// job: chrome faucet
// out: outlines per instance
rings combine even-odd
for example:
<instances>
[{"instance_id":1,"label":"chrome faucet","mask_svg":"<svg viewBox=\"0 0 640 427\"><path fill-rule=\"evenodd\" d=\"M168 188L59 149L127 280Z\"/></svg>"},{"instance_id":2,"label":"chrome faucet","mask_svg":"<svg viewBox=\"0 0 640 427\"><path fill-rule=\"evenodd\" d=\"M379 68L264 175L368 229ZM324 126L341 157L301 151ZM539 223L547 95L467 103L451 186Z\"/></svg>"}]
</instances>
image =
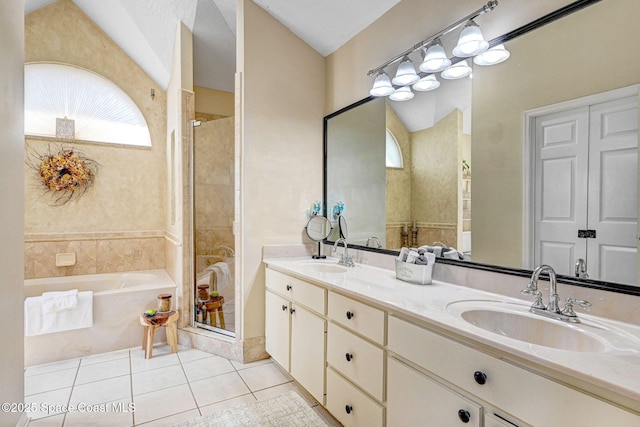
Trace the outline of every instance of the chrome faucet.
<instances>
[{"instance_id":1,"label":"chrome faucet","mask_svg":"<svg viewBox=\"0 0 640 427\"><path fill-rule=\"evenodd\" d=\"M347 267L354 267L355 265L354 260L353 262L353 257L348 255L348 248L347 241L343 238L339 238L334 244L332 252L337 252L337 246L341 241L344 246L344 252L340 255L340 259L338 262L339 265L343 265Z\"/></svg>"},{"instance_id":2,"label":"chrome faucet","mask_svg":"<svg viewBox=\"0 0 640 427\"><path fill-rule=\"evenodd\" d=\"M369 238L368 238L366 242L366 246L369 247L369 245L370 241L374 241L378 243L377 244L376 248L380 249L382 246L380 241L377 237L373 236Z\"/></svg>"},{"instance_id":3,"label":"chrome faucet","mask_svg":"<svg viewBox=\"0 0 640 427\"><path fill-rule=\"evenodd\" d=\"M572 298L570 297L566 299L565 306L562 311L559 306L559 297L557 293L557 280L555 271L551 266L542 264L533 271L529 284L521 293L527 295L531 295L535 298L534 302L530 308L530 312L548 317L573 323L581 323L573 309L573 305L576 304L586 309L592 305L589 302ZM538 282L540 274L545 271L548 272L550 284L549 297L549 303L545 306L542 300L542 295L538 288Z\"/></svg>"},{"instance_id":4,"label":"chrome faucet","mask_svg":"<svg viewBox=\"0 0 640 427\"><path fill-rule=\"evenodd\" d=\"M580 258L576 261L575 268L575 277L580 278L588 278L586 263L584 259Z\"/></svg>"}]
</instances>

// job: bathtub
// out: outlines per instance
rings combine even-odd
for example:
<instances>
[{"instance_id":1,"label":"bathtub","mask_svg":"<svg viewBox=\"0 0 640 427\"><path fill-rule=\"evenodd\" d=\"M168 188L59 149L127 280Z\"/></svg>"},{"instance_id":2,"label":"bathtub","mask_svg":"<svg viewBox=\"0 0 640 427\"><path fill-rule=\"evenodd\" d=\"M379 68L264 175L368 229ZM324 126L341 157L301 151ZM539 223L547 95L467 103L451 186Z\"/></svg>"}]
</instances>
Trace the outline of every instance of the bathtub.
<instances>
[{"instance_id":1,"label":"bathtub","mask_svg":"<svg viewBox=\"0 0 640 427\"><path fill-rule=\"evenodd\" d=\"M138 320L140 313L157 306L156 296L161 293L172 293L172 308L176 308L176 285L165 270L148 270L142 271L47 278L27 279L24 284L24 297L40 296L44 292L77 289L81 291L93 291L93 327L33 336L25 336L25 366L29 366L61 360L128 348L141 346L142 328ZM160 328L156 334L156 341L165 341L164 328Z\"/></svg>"}]
</instances>

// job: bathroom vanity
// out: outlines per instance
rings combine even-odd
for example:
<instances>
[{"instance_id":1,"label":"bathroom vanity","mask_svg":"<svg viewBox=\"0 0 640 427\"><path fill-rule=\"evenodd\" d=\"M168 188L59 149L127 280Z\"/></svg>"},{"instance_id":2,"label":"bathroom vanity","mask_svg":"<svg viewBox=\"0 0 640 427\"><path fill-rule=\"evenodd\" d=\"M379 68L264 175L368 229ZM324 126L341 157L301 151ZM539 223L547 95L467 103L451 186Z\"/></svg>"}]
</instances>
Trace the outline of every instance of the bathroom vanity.
<instances>
[{"instance_id":1,"label":"bathroom vanity","mask_svg":"<svg viewBox=\"0 0 640 427\"><path fill-rule=\"evenodd\" d=\"M396 280L394 271L361 264L349 268L338 265L336 259L314 260L308 258L266 258L266 346L273 359L285 369L321 404L345 426L471 425L488 427L577 425L582 426L640 426L640 327L594 316L578 313L581 323L572 324L544 318L528 311L531 302L436 280L430 285L416 285Z\"/></svg>"}]
</instances>

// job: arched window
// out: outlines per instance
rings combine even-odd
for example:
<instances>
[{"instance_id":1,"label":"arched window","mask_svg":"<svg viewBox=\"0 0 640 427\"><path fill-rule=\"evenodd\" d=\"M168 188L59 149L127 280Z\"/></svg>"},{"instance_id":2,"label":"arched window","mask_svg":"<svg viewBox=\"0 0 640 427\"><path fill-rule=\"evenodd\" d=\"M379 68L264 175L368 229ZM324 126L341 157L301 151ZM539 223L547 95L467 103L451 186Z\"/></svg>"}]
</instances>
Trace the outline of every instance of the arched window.
<instances>
[{"instance_id":1,"label":"arched window","mask_svg":"<svg viewBox=\"0 0 640 427\"><path fill-rule=\"evenodd\" d=\"M25 135L59 138L65 130L69 139L150 147L151 141L149 130L145 119L140 110L130 97L119 87L109 80L97 74L75 66L53 63L34 63L25 65Z\"/></svg>"},{"instance_id":2,"label":"arched window","mask_svg":"<svg viewBox=\"0 0 640 427\"><path fill-rule=\"evenodd\" d=\"M386 129L386 168L394 168L403 169L403 158L401 150L399 145L395 137L392 132L388 129Z\"/></svg>"}]
</instances>

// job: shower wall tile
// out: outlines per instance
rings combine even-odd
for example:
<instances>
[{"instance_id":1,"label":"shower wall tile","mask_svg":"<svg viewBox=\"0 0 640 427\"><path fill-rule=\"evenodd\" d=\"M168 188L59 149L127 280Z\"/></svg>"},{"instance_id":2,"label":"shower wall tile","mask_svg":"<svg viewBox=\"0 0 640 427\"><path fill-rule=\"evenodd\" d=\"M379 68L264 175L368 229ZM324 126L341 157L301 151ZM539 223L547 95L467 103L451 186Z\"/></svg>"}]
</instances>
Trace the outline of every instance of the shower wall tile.
<instances>
[{"instance_id":1,"label":"shower wall tile","mask_svg":"<svg viewBox=\"0 0 640 427\"><path fill-rule=\"evenodd\" d=\"M24 275L25 279L68 276L165 268L165 238L163 232L143 231L141 232L90 233L33 234L25 236L25 260ZM57 253L76 253L76 264L72 266L58 267L54 264Z\"/></svg>"}]
</instances>

